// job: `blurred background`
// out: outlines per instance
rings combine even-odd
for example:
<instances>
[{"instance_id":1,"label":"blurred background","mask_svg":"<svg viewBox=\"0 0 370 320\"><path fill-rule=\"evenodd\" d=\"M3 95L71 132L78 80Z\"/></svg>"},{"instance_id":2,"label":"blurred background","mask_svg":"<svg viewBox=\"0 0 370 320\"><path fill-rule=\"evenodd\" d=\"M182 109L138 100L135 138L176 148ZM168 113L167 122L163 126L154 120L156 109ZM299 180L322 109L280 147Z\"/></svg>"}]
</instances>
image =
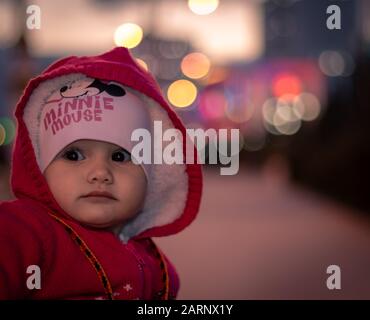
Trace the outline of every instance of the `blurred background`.
<instances>
[{"instance_id":1,"label":"blurred background","mask_svg":"<svg viewBox=\"0 0 370 320\"><path fill-rule=\"evenodd\" d=\"M157 241L176 266L182 280L178 299L370 299L370 293L370 152L369 148L370 90L370 0L165 0L96 0L52 1L0 0L0 200L13 199L9 184L10 158L16 126L13 115L13 109L27 82L56 59L68 55L95 55L117 46L128 47L141 64L153 74L160 84L165 96L188 128L240 128L240 170L236 176L220 176L218 165L204 165L204 194L199 216L192 225L179 234ZM329 290L326 285L327 269L331 264L341 267L341 290ZM329 30L327 8L334 3L340 10L340 29ZM30 5L39 6L41 15L39 30L27 28L26 20L36 11L27 11Z\"/></svg>"}]
</instances>

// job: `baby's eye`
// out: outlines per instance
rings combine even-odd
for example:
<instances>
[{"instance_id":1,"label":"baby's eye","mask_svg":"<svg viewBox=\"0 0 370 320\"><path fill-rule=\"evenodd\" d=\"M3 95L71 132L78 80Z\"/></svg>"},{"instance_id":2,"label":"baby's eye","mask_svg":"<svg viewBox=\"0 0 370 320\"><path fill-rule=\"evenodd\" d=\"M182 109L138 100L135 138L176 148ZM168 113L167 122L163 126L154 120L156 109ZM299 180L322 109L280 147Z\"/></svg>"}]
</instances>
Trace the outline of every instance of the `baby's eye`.
<instances>
[{"instance_id":1,"label":"baby's eye","mask_svg":"<svg viewBox=\"0 0 370 320\"><path fill-rule=\"evenodd\" d=\"M115 161L120 162L124 162L131 161L131 157L130 153L123 149L116 151L112 154L112 160Z\"/></svg>"},{"instance_id":2,"label":"baby's eye","mask_svg":"<svg viewBox=\"0 0 370 320\"><path fill-rule=\"evenodd\" d=\"M80 150L75 149L71 149L64 152L63 157L64 158L71 161L80 161L84 159L85 159L83 155Z\"/></svg>"}]
</instances>

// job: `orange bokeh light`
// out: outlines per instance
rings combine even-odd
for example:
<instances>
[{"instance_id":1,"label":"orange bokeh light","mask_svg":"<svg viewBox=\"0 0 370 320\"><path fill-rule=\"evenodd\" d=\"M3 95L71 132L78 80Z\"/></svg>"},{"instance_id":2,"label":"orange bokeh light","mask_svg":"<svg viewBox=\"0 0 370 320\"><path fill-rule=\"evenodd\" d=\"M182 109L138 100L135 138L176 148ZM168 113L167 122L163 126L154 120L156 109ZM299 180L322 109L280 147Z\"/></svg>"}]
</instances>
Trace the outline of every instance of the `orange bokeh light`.
<instances>
[{"instance_id":1,"label":"orange bokeh light","mask_svg":"<svg viewBox=\"0 0 370 320\"><path fill-rule=\"evenodd\" d=\"M210 62L208 58L203 54L198 52L193 52L184 57L181 63L181 69L184 74L185 75L190 78L194 79L198 79L203 77L207 75L209 71L210 67Z\"/></svg>"},{"instance_id":2,"label":"orange bokeh light","mask_svg":"<svg viewBox=\"0 0 370 320\"><path fill-rule=\"evenodd\" d=\"M273 94L277 97L279 97L285 95L291 95L295 96L300 94L302 90L302 84L299 78L296 76L292 74L288 73L283 73L278 75L274 78L272 87L273 91Z\"/></svg>"},{"instance_id":3,"label":"orange bokeh light","mask_svg":"<svg viewBox=\"0 0 370 320\"><path fill-rule=\"evenodd\" d=\"M174 81L168 88L167 93L168 98L173 106L181 108L189 106L194 102L197 96L197 89L195 85L191 81L183 79Z\"/></svg>"}]
</instances>

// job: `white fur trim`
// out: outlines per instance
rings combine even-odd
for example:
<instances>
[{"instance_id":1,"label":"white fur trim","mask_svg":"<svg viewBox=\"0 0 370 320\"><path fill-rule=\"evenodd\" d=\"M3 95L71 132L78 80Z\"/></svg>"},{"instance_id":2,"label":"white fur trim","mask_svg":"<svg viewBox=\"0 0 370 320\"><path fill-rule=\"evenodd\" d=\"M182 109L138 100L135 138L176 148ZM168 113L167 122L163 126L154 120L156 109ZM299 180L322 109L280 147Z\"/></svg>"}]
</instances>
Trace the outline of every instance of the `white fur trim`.
<instances>
[{"instance_id":1,"label":"white fur trim","mask_svg":"<svg viewBox=\"0 0 370 320\"><path fill-rule=\"evenodd\" d=\"M122 241L126 242L134 236L153 227L161 226L169 224L179 218L184 210L186 202L188 186L188 177L185 171L186 167L184 164L177 164L169 165L164 163L162 164L152 164L148 181L147 195L141 212L133 219L122 228L119 236ZM33 91L25 108L23 119L29 132L30 137L38 165L40 166L40 153L39 136L40 116L45 103L63 86L88 77L82 74L70 74L51 79L42 83ZM163 132L166 130L174 127L165 110L157 103L153 100L136 91L134 92L141 97L148 106L148 110L152 121L162 121L162 128ZM182 141L180 137L176 141L182 151ZM163 150L169 142L163 141Z\"/></svg>"},{"instance_id":2,"label":"white fur trim","mask_svg":"<svg viewBox=\"0 0 370 320\"><path fill-rule=\"evenodd\" d=\"M36 88L35 88L30 97L24 110L23 119L27 127L33 147L38 165L40 166L39 130L41 119L41 114L46 102L51 99L54 94L59 93L59 89L65 85L78 81L89 78L82 74L72 74L70 75L65 75L57 78L51 79L42 83Z\"/></svg>"}]
</instances>

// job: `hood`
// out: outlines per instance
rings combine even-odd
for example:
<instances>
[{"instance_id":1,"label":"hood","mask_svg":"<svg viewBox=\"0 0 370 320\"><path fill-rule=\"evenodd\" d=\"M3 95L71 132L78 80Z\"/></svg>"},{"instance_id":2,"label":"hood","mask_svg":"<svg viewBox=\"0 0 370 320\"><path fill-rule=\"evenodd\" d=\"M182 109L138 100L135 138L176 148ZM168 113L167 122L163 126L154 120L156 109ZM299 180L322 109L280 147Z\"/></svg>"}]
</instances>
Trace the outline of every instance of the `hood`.
<instances>
[{"instance_id":1,"label":"hood","mask_svg":"<svg viewBox=\"0 0 370 320\"><path fill-rule=\"evenodd\" d=\"M202 179L201 166L196 162L197 153L195 148L186 137L186 131L182 123L166 101L153 77L140 66L136 62L127 49L120 47L98 56L86 57L78 57L74 56L61 59L50 66L40 75L29 82L16 107L15 115L17 122L17 133L13 150L11 177L11 184L14 195L19 199L28 198L35 200L60 217L67 220L73 220L56 202L40 169L38 138L38 130L40 123L40 108L50 96L45 96L45 92L51 91L46 88L61 88L72 83L78 79L98 79L106 81L113 81L134 90L146 103L152 122L161 121L163 131L172 128L178 129L182 133L176 140L186 159L186 150L193 149L195 160L193 164L155 164L151 170L148 179L147 195L142 211L122 228L120 238L125 242L132 238L156 237L174 234L182 230L192 222L198 213L202 190ZM163 150L167 143L163 141Z\"/></svg>"}]
</instances>

